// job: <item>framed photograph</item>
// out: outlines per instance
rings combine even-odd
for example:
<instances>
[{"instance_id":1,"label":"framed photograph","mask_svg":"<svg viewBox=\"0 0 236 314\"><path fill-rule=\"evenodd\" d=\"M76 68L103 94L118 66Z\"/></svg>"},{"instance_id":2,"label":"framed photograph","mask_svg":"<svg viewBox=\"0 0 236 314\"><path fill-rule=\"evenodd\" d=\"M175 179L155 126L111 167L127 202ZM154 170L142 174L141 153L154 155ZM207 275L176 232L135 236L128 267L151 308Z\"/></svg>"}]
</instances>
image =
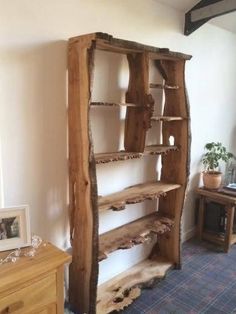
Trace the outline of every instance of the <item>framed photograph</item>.
<instances>
[{"instance_id":1,"label":"framed photograph","mask_svg":"<svg viewBox=\"0 0 236 314\"><path fill-rule=\"evenodd\" d=\"M30 218L29 220L29 209L27 205L23 205L15 207L7 208L0 208L0 251L2 251L14 249L29 246L31 245Z\"/></svg>"}]
</instances>

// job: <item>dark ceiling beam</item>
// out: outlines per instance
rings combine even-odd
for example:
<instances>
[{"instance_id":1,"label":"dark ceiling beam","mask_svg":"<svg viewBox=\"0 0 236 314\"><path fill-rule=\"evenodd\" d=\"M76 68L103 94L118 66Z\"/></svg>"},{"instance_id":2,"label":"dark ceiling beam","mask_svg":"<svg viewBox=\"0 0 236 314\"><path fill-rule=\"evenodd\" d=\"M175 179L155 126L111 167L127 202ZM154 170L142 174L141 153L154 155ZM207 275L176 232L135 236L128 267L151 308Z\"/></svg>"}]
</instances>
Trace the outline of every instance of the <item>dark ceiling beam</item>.
<instances>
[{"instance_id":1,"label":"dark ceiling beam","mask_svg":"<svg viewBox=\"0 0 236 314\"><path fill-rule=\"evenodd\" d=\"M223 15L231 12L236 11L236 0L202 0L190 10L185 14L185 26L184 33L185 35L189 35L200 27L211 19L215 17Z\"/></svg>"}]
</instances>

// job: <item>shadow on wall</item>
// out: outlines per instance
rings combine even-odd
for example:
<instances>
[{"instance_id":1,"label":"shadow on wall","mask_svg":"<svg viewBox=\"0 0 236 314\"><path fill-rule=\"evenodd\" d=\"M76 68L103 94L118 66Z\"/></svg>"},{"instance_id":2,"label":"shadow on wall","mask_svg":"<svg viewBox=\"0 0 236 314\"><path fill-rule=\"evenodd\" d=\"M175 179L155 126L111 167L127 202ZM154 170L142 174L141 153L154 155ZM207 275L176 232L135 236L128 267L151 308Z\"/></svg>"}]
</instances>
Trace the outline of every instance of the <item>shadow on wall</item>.
<instances>
[{"instance_id":1,"label":"shadow on wall","mask_svg":"<svg viewBox=\"0 0 236 314\"><path fill-rule=\"evenodd\" d=\"M196 212L195 214L196 208L196 198L195 189L200 186L199 185L201 180L201 172L197 172L192 176L190 176L189 183L187 190L187 192L184 204L183 215L183 229L181 230L185 230L185 234L182 235L184 241L190 238L194 235L195 231L195 227L196 221L195 222ZM188 230L187 231L186 226L192 226L192 229Z\"/></svg>"},{"instance_id":2,"label":"shadow on wall","mask_svg":"<svg viewBox=\"0 0 236 314\"><path fill-rule=\"evenodd\" d=\"M67 203L67 98L66 82L67 60L67 41L57 41L30 48L19 48L14 51L9 51L2 56L1 65L4 75L1 80L4 93L2 99L4 104L1 129L3 154L3 176L5 192L5 202L7 206L25 203L30 204L30 211L32 231L37 234L61 247L66 246L68 222Z\"/></svg>"},{"instance_id":3,"label":"shadow on wall","mask_svg":"<svg viewBox=\"0 0 236 314\"><path fill-rule=\"evenodd\" d=\"M236 154L236 126L235 126L232 132L231 136L230 147L230 151L234 152L235 156Z\"/></svg>"}]
</instances>

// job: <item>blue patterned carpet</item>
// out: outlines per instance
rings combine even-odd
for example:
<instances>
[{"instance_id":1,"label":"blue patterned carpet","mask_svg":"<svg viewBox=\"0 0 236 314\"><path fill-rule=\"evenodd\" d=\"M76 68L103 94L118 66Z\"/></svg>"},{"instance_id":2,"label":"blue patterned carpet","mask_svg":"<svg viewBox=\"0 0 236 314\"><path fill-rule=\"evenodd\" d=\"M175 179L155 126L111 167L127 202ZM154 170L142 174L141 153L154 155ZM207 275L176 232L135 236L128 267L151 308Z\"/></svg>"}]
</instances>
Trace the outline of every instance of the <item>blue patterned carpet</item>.
<instances>
[{"instance_id":1,"label":"blue patterned carpet","mask_svg":"<svg viewBox=\"0 0 236 314\"><path fill-rule=\"evenodd\" d=\"M185 314L185 313L192 314L196 313L221 314L236 313L236 246L232 246L228 254L223 253L214 246L204 242L200 244L197 240L192 240L183 244L182 261L182 270L176 270L169 272L165 279L159 283L154 289L147 290L143 290L141 297L136 300L132 305L122 312L122 314Z\"/></svg>"}]
</instances>

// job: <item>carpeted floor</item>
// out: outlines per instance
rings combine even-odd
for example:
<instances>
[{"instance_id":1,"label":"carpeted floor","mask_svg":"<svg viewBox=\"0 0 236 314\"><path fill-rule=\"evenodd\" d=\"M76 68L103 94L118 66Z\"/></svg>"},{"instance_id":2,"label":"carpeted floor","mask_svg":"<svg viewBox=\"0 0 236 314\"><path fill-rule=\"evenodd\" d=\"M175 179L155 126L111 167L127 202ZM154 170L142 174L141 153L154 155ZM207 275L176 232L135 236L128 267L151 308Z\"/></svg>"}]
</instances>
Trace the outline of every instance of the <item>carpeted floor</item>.
<instances>
[{"instance_id":1,"label":"carpeted floor","mask_svg":"<svg viewBox=\"0 0 236 314\"><path fill-rule=\"evenodd\" d=\"M205 313L212 314L223 314L236 313L236 246L232 246L228 254L224 253L211 244L205 243L200 243L195 240L187 241L183 246L182 259L183 262L181 271L177 270L171 271L162 282L161 282L153 289L147 290L143 290L141 297L136 300L132 305L122 312L124 314L183 314Z\"/></svg>"},{"instance_id":2,"label":"carpeted floor","mask_svg":"<svg viewBox=\"0 0 236 314\"><path fill-rule=\"evenodd\" d=\"M168 273L165 279L156 285L154 289L143 290L142 295L125 310L119 313L126 314L192 314L196 313L205 314L225 314L236 313L236 246L232 246L228 254L225 254L214 246L205 242L200 243L196 240L191 240L183 244L182 259L182 270L175 270Z\"/></svg>"}]
</instances>

